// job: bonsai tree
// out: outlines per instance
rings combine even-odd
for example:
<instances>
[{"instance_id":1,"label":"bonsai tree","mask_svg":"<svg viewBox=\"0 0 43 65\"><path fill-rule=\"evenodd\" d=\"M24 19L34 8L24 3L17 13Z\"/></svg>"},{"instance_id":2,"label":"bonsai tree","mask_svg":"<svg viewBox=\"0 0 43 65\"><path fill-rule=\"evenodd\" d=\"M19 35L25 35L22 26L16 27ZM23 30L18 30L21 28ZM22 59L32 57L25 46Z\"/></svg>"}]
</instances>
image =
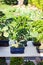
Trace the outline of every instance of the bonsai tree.
<instances>
[{"instance_id":1,"label":"bonsai tree","mask_svg":"<svg viewBox=\"0 0 43 65\"><path fill-rule=\"evenodd\" d=\"M36 65L31 61L27 61L29 62L25 62L24 65Z\"/></svg>"},{"instance_id":2,"label":"bonsai tree","mask_svg":"<svg viewBox=\"0 0 43 65\"><path fill-rule=\"evenodd\" d=\"M23 42L23 44L24 44L28 43L27 42L26 34L28 34L29 26L28 26L26 21L28 20L24 18L27 18L24 16L19 16L15 18L17 18L16 22L17 20L15 28L16 35L15 39L19 42ZM24 43L25 40L26 43ZM27 45L25 45L25 46L26 46Z\"/></svg>"},{"instance_id":3,"label":"bonsai tree","mask_svg":"<svg viewBox=\"0 0 43 65\"><path fill-rule=\"evenodd\" d=\"M17 57L12 57L10 60L10 65L22 65L24 61L23 58L19 57L21 58Z\"/></svg>"},{"instance_id":4,"label":"bonsai tree","mask_svg":"<svg viewBox=\"0 0 43 65\"><path fill-rule=\"evenodd\" d=\"M30 29L29 28L27 25L27 21L26 23L27 20L25 16L19 16L17 17L18 21L17 19L16 30L15 31L17 32L16 37L17 41L24 40L26 40L26 34L29 32L26 32Z\"/></svg>"}]
</instances>

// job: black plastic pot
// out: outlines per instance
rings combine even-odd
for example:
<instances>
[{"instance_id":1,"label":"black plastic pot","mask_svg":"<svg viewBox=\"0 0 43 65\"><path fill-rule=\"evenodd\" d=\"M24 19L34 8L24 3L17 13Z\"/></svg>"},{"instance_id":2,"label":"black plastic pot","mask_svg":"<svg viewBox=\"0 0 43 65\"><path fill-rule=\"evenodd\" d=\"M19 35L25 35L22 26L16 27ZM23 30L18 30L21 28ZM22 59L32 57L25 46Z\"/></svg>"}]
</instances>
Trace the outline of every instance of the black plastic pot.
<instances>
[{"instance_id":1,"label":"black plastic pot","mask_svg":"<svg viewBox=\"0 0 43 65\"><path fill-rule=\"evenodd\" d=\"M18 48L10 47L10 52L13 54L20 54L24 53L24 47L20 48Z\"/></svg>"},{"instance_id":2,"label":"black plastic pot","mask_svg":"<svg viewBox=\"0 0 43 65\"><path fill-rule=\"evenodd\" d=\"M9 46L9 40L0 40L0 47L4 46L3 47Z\"/></svg>"},{"instance_id":3,"label":"black plastic pot","mask_svg":"<svg viewBox=\"0 0 43 65\"><path fill-rule=\"evenodd\" d=\"M39 42L33 42L33 45L36 46L40 46L42 44Z\"/></svg>"},{"instance_id":4,"label":"black plastic pot","mask_svg":"<svg viewBox=\"0 0 43 65\"><path fill-rule=\"evenodd\" d=\"M37 48L36 48L38 53L40 53L40 50Z\"/></svg>"},{"instance_id":5,"label":"black plastic pot","mask_svg":"<svg viewBox=\"0 0 43 65\"><path fill-rule=\"evenodd\" d=\"M23 4L26 5L28 5L28 0L24 0Z\"/></svg>"},{"instance_id":6,"label":"black plastic pot","mask_svg":"<svg viewBox=\"0 0 43 65\"><path fill-rule=\"evenodd\" d=\"M20 43L24 44L22 45L26 47L27 45L27 41L26 40L21 40Z\"/></svg>"},{"instance_id":7,"label":"black plastic pot","mask_svg":"<svg viewBox=\"0 0 43 65\"><path fill-rule=\"evenodd\" d=\"M37 52L39 53L43 53L43 49L41 49L37 48Z\"/></svg>"}]
</instances>

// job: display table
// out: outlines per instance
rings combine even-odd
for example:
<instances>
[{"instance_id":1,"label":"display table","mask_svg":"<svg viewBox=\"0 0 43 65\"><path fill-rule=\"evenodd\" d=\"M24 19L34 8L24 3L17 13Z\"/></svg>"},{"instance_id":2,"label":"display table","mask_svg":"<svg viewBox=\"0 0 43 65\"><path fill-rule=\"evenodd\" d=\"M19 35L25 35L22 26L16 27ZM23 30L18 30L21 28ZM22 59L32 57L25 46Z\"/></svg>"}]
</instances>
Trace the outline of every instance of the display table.
<instances>
[{"instance_id":1,"label":"display table","mask_svg":"<svg viewBox=\"0 0 43 65\"><path fill-rule=\"evenodd\" d=\"M0 47L0 57L37 57L35 56L43 57L43 53L38 53L35 46L33 46L32 41L28 41L27 43L27 47L25 47L25 50L23 54L11 54L10 51L10 46L6 47Z\"/></svg>"}]
</instances>

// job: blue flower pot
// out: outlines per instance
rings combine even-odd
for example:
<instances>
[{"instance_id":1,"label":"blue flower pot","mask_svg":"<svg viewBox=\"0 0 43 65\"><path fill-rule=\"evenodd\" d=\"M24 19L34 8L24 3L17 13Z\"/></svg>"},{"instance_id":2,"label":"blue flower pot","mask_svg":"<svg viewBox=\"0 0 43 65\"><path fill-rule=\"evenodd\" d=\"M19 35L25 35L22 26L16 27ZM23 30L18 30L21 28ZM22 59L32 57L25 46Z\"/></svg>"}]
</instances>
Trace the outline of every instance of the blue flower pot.
<instances>
[{"instance_id":1,"label":"blue flower pot","mask_svg":"<svg viewBox=\"0 0 43 65\"><path fill-rule=\"evenodd\" d=\"M20 48L18 48L10 47L10 52L13 54L18 54L21 53L19 54L24 53L24 47Z\"/></svg>"},{"instance_id":2,"label":"blue flower pot","mask_svg":"<svg viewBox=\"0 0 43 65\"><path fill-rule=\"evenodd\" d=\"M9 46L9 40L0 40L0 47L4 47Z\"/></svg>"}]
</instances>

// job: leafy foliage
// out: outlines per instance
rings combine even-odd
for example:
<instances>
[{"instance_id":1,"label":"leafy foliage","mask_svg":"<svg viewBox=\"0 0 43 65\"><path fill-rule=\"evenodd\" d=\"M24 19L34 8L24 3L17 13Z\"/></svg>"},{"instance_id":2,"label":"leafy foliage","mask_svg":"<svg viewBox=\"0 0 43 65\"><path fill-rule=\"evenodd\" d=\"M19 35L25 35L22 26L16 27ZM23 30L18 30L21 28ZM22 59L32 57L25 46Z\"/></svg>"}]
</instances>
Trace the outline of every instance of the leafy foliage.
<instances>
[{"instance_id":1,"label":"leafy foliage","mask_svg":"<svg viewBox=\"0 0 43 65\"><path fill-rule=\"evenodd\" d=\"M41 20L41 11L38 10L31 10L26 7L26 8L23 8L22 7L20 8L20 7L16 8L10 11L9 9L10 14L8 12L5 13L5 14L2 11L0 15L1 17L0 17L0 39L2 37L4 38L5 37L5 38L15 39L15 40L21 40L21 39L27 40L27 39L32 39L33 37L38 38L37 40L40 40L43 39L42 35L43 36L43 20ZM14 14L15 15L11 14L12 12L13 11ZM11 14L10 18L9 16ZM6 14L6 13L8 13ZM8 10L7 11L8 11ZM3 15L4 14L4 15ZM2 15L3 15L3 16ZM43 16L43 15L42 16Z\"/></svg>"},{"instance_id":2,"label":"leafy foliage","mask_svg":"<svg viewBox=\"0 0 43 65\"><path fill-rule=\"evenodd\" d=\"M5 15L1 17L0 20L0 37L1 39L8 38L11 32L10 33L11 29L9 26L9 25L13 19L12 18L8 19L7 20Z\"/></svg>"},{"instance_id":3,"label":"leafy foliage","mask_svg":"<svg viewBox=\"0 0 43 65\"><path fill-rule=\"evenodd\" d=\"M7 65L5 58L1 57L3 58L0 58L0 65Z\"/></svg>"},{"instance_id":4,"label":"leafy foliage","mask_svg":"<svg viewBox=\"0 0 43 65\"><path fill-rule=\"evenodd\" d=\"M37 21L35 21L32 23L32 29L34 30L31 33L33 32L33 37L36 37L37 38L37 42L39 40L41 41L43 39L43 20L37 20ZM36 33L35 32L36 32ZM35 34L34 33L35 33ZM31 35L32 35L32 34Z\"/></svg>"},{"instance_id":5,"label":"leafy foliage","mask_svg":"<svg viewBox=\"0 0 43 65\"><path fill-rule=\"evenodd\" d=\"M10 61L10 65L22 65L24 60L23 59L23 58L14 57L16 58L12 57Z\"/></svg>"},{"instance_id":6,"label":"leafy foliage","mask_svg":"<svg viewBox=\"0 0 43 65\"><path fill-rule=\"evenodd\" d=\"M26 61L24 65L36 65L31 61L28 61L27 63Z\"/></svg>"},{"instance_id":7,"label":"leafy foliage","mask_svg":"<svg viewBox=\"0 0 43 65\"><path fill-rule=\"evenodd\" d=\"M36 6L37 7L41 9L43 9L43 0L29 0L29 3Z\"/></svg>"},{"instance_id":8,"label":"leafy foliage","mask_svg":"<svg viewBox=\"0 0 43 65\"><path fill-rule=\"evenodd\" d=\"M14 5L18 4L18 1L16 0L4 0L5 3L9 5L14 4Z\"/></svg>"},{"instance_id":9,"label":"leafy foliage","mask_svg":"<svg viewBox=\"0 0 43 65\"><path fill-rule=\"evenodd\" d=\"M42 61L37 64L38 65L43 65L43 61Z\"/></svg>"}]
</instances>

